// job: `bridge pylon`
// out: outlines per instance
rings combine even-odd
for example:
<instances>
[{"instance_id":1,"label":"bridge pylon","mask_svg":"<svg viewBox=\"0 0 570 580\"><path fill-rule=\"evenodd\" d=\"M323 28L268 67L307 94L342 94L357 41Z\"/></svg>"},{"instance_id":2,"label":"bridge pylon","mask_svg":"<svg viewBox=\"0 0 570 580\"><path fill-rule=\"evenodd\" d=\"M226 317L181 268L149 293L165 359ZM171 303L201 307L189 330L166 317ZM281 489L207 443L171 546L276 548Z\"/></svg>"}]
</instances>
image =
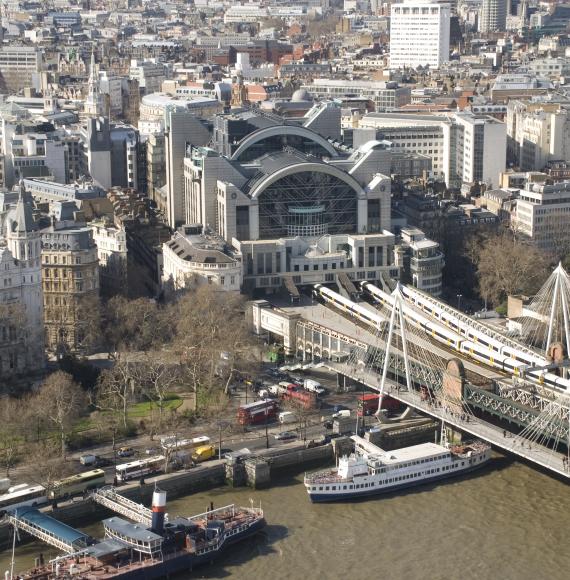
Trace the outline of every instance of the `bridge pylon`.
<instances>
[{"instance_id":1,"label":"bridge pylon","mask_svg":"<svg viewBox=\"0 0 570 580\"><path fill-rule=\"evenodd\" d=\"M411 393L412 387L408 351L408 347L406 337L406 328L403 309L403 304L404 300L399 282L392 293L393 301L388 330L388 335L386 343L386 348L382 370L380 389L380 397L384 392L390 357L390 353L393 347L392 342L395 335L396 325L401 339L407 388ZM379 405L378 413L380 413L381 405Z\"/></svg>"}]
</instances>

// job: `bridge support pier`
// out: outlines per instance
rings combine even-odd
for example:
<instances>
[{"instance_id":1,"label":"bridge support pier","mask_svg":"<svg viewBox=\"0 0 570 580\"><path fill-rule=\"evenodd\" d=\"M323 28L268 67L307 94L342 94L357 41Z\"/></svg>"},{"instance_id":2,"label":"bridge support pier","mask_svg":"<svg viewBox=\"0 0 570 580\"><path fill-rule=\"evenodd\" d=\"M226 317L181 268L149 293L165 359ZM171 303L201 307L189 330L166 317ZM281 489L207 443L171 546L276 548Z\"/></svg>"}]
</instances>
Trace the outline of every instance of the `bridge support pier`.
<instances>
[{"instance_id":1,"label":"bridge support pier","mask_svg":"<svg viewBox=\"0 0 570 580\"><path fill-rule=\"evenodd\" d=\"M344 392L346 389L346 376L339 373L337 373L337 392Z\"/></svg>"}]
</instances>

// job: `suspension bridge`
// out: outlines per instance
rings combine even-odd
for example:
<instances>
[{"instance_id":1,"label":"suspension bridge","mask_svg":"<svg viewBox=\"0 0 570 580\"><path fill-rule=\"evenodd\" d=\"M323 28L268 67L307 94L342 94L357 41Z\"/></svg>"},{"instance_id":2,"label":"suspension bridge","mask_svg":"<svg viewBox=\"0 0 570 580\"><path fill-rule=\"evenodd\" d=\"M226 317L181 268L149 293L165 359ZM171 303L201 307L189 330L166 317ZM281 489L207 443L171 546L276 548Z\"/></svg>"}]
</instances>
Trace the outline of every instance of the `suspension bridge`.
<instances>
[{"instance_id":1,"label":"suspension bridge","mask_svg":"<svg viewBox=\"0 0 570 580\"><path fill-rule=\"evenodd\" d=\"M263 301L258 301L257 325L261 329L284 334L285 325L272 323L272 317L286 316L290 333L287 338L289 348L301 361L299 365L308 368L317 364L335 372L341 381L347 378L379 392L386 392L407 405L444 422L462 432L479 438L570 480L570 388L566 388L567 347L570 341L570 317L567 311L570 301L570 282L567 274L560 265L533 300L526 305L522 318L522 327L519 337L507 336L412 288L399 286L374 307L337 296L337 303L294 309L275 309ZM451 359L459 359L465 368L450 375L449 364ZM439 339L433 342L436 333L440 333Z\"/></svg>"}]
</instances>

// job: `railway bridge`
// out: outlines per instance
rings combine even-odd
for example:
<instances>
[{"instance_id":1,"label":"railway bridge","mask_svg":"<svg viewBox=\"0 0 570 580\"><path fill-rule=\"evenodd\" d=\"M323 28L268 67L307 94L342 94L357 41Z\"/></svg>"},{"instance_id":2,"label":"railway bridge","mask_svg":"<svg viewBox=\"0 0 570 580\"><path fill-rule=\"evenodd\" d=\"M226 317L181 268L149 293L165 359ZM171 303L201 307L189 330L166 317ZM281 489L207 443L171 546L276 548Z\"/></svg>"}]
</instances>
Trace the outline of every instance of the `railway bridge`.
<instances>
[{"instance_id":1,"label":"railway bridge","mask_svg":"<svg viewBox=\"0 0 570 580\"><path fill-rule=\"evenodd\" d=\"M485 440L496 446L570 480L568 457L570 436L570 402L566 394L552 391L547 386L526 381L521 377L508 377L465 357L462 361L466 371L466 377L452 389L445 385L447 363L455 354L429 341L424 333L412 332L403 315L404 297L400 296L400 311L392 304L391 316L384 317L376 329L364 328L324 305L306 301L290 308L274 307L265 301L255 301L253 318L256 331L262 335L266 332L283 337L289 354L297 357L297 368L323 366L336 373L340 384L348 378L373 390L386 391L407 405L446 423L458 430ZM372 312L379 314L372 306L362 305Z\"/></svg>"}]
</instances>

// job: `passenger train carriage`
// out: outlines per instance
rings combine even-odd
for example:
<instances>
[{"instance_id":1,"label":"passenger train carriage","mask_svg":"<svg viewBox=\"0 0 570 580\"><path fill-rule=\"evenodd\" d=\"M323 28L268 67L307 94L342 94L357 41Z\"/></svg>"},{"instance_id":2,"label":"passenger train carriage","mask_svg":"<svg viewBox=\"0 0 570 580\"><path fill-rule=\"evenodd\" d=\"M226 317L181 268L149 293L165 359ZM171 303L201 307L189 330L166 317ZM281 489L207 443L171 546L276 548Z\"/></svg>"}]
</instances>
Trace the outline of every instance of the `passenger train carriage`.
<instances>
[{"instance_id":1,"label":"passenger train carriage","mask_svg":"<svg viewBox=\"0 0 570 580\"><path fill-rule=\"evenodd\" d=\"M570 381L550 372L538 369L524 372L527 367L542 367L548 364L544 358L521 345L520 349L505 344L477 329L469 327L468 323L437 305L414 289L402 286L402 291L405 297L428 316L422 316L421 312L413 311L412 323L422 328L429 336L448 347L486 365L516 376L524 374L526 378L559 390L570 391ZM344 297L321 284L316 284L313 291L320 299L370 326L379 329L386 321L366 308ZM369 282L363 282L362 287L378 302L391 307L392 297Z\"/></svg>"}]
</instances>

